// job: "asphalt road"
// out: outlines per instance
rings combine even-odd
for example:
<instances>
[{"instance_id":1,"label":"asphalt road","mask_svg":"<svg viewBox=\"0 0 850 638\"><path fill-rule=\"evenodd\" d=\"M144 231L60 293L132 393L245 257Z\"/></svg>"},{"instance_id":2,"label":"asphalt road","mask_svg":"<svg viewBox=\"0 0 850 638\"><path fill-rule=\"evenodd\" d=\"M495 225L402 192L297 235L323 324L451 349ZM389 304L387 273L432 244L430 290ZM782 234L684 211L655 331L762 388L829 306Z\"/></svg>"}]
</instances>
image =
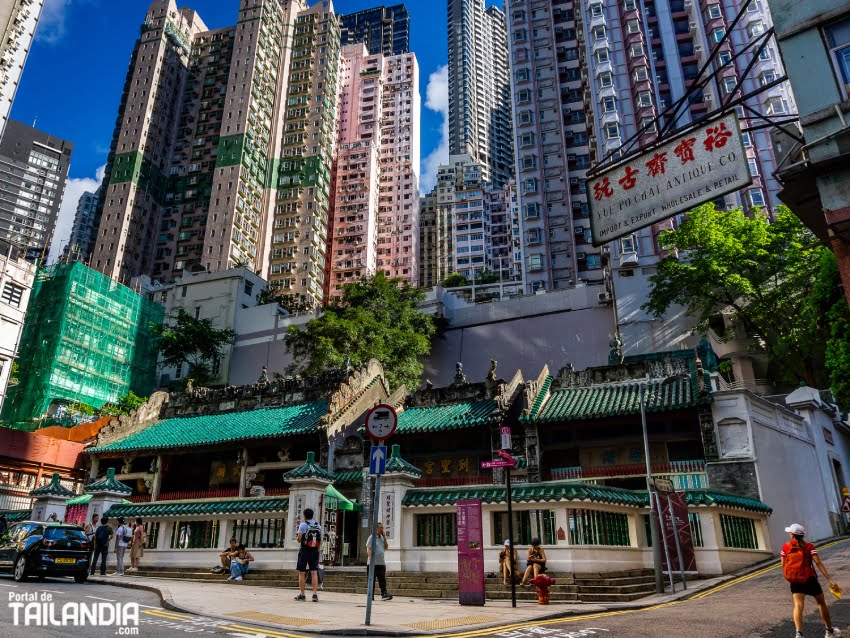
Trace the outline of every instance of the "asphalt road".
<instances>
[{"instance_id":1,"label":"asphalt road","mask_svg":"<svg viewBox=\"0 0 850 638\"><path fill-rule=\"evenodd\" d=\"M77 584L71 579L49 578L42 583L31 579L23 583L16 583L4 573L0 578L0 638L100 638L120 636L138 636L142 638L169 638L194 635L245 638L287 638L287 632L275 632L243 624L173 612L162 608L158 596L150 592L93 583ZM60 621L66 607L71 614L83 604L90 610L121 605L120 610L131 611L124 604L133 603L138 604L138 623L130 616L127 623L117 623L106 626L50 626L49 603L53 603L54 617ZM27 614L31 614L29 627L26 623ZM15 624L15 609L19 618Z\"/></svg>"},{"instance_id":2,"label":"asphalt road","mask_svg":"<svg viewBox=\"0 0 850 638\"><path fill-rule=\"evenodd\" d=\"M778 568L729 586L698 599L686 600L649 609L533 623L522 626L512 625L480 632L456 632L453 638L474 638L478 636L494 636L500 638L577 638L581 636L597 636L601 638L668 638L678 636L693 638L794 638L795 630L791 617L792 603L788 585ZM850 638L850 542L844 542L821 551L821 556L833 578L844 588L849 597L838 602L827 592L827 598L834 625ZM808 599L805 618L804 637L824 637L823 624L812 599Z\"/></svg>"}]
</instances>

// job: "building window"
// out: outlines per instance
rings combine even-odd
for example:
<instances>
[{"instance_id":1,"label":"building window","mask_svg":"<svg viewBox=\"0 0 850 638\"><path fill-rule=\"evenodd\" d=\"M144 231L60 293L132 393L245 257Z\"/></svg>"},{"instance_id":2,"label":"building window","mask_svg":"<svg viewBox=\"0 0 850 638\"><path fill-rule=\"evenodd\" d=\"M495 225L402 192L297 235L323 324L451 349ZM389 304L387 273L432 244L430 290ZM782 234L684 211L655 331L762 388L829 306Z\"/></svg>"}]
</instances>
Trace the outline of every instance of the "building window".
<instances>
[{"instance_id":1,"label":"building window","mask_svg":"<svg viewBox=\"0 0 850 638\"><path fill-rule=\"evenodd\" d=\"M765 86L775 81L776 77L776 74L774 70L768 70L763 72L759 76L759 82L761 86Z\"/></svg>"},{"instance_id":2,"label":"building window","mask_svg":"<svg viewBox=\"0 0 850 638\"><path fill-rule=\"evenodd\" d=\"M527 193L536 192L538 187L536 178L525 179L524 191Z\"/></svg>"},{"instance_id":3,"label":"building window","mask_svg":"<svg viewBox=\"0 0 850 638\"><path fill-rule=\"evenodd\" d=\"M605 26L600 25L593 28L592 31L594 40L604 40L606 37L606 30Z\"/></svg>"},{"instance_id":4,"label":"building window","mask_svg":"<svg viewBox=\"0 0 850 638\"><path fill-rule=\"evenodd\" d=\"M747 191L747 198L751 207L763 207L765 203L763 192L761 189L756 188Z\"/></svg>"},{"instance_id":5,"label":"building window","mask_svg":"<svg viewBox=\"0 0 850 638\"><path fill-rule=\"evenodd\" d=\"M644 55L644 49L642 43L635 43L629 46L629 52L630 58L635 58L640 57Z\"/></svg>"},{"instance_id":6,"label":"building window","mask_svg":"<svg viewBox=\"0 0 850 638\"><path fill-rule=\"evenodd\" d=\"M710 39L713 44L717 44L721 42L725 36L725 29L721 27L713 29L710 35Z\"/></svg>"},{"instance_id":7,"label":"building window","mask_svg":"<svg viewBox=\"0 0 850 638\"><path fill-rule=\"evenodd\" d=\"M613 82L611 73L602 73L599 77L598 81L599 81L600 88L604 88L612 86Z\"/></svg>"},{"instance_id":8,"label":"building window","mask_svg":"<svg viewBox=\"0 0 850 638\"><path fill-rule=\"evenodd\" d=\"M556 539L555 510L524 510L513 512L514 545L530 545L534 538L540 539L542 545L555 545ZM501 545L504 539L508 537L508 512L493 512L493 537L492 541L494 545Z\"/></svg>"},{"instance_id":9,"label":"building window","mask_svg":"<svg viewBox=\"0 0 850 638\"><path fill-rule=\"evenodd\" d=\"M748 166L750 175L755 177L759 175L757 160L753 158L747 158Z\"/></svg>"},{"instance_id":10,"label":"building window","mask_svg":"<svg viewBox=\"0 0 850 638\"><path fill-rule=\"evenodd\" d=\"M537 271L543 269L543 257L540 255L530 255L527 260L527 264L528 270L533 271Z\"/></svg>"},{"instance_id":11,"label":"building window","mask_svg":"<svg viewBox=\"0 0 850 638\"><path fill-rule=\"evenodd\" d=\"M11 282L6 282L2 291L2 301L7 304L16 308L19 308L23 297L24 288Z\"/></svg>"},{"instance_id":12,"label":"building window","mask_svg":"<svg viewBox=\"0 0 850 638\"><path fill-rule=\"evenodd\" d=\"M626 30L628 34L632 34L639 33L640 31L639 21L635 19L626 21Z\"/></svg>"},{"instance_id":13,"label":"building window","mask_svg":"<svg viewBox=\"0 0 850 638\"><path fill-rule=\"evenodd\" d=\"M601 64L609 62L610 58L609 50L606 48L600 48L595 54L596 63Z\"/></svg>"},{"instance_id":14,"label":"building window","mask_svg":"<svg viewBox=\"0 0 850 638\"><path fill-rule=\"evenodd\" d=\"M616 97L607 97L602 100L603 110L606 113L616 112Z\"/></svg>"},{"instance_id":15,"label":"building window","mask_svg":"<svg viewBox=\"0 0 850 638\"><path fill-rule=\"evenodd\" d=\"M244 284L244 293L247 295L251 295L253 290L253 285L255 285L251 282L246 281Z\"/></svg>"},{"instance_id":16,"label":"building window","mask_svg":"<svg viewBox=\"0 0 850 638\"><path fill-rule=\"evenodd\" d=\"M525 205L525 219L534 219L539 217L539 205L536 203L530 203Z\"/></svg>"},{"instance_id":17,"label":"building window","mask_svg":"<svg viewBox=\"0 0 850 638\"><path fill-rule=\"evenodd\" d=\"M624 0L623 5L623 10L626 11L630 11L635 10L636 5L635 4L635 0Z\"/></svg>"},{"instance_id":18,"label":"building window","mask_svg":"<svg viewBox=\"0 0 850 638\"><path fill-rule=\"evenodd\" d=\"M605 133L606 140L609 140L619 138L619 126L616 122L611 122L606 124L604 129Z\"/></svg>"},{"instance_id":19,"label":"building window","mask_svg":"<svg viewBox=\"0 0 850 638\"><path fill-rule=\"evenodd\" d=\"M721 18L722 14L721 8L719 4L711 4L706 7L706 16L709 20Z\"/></svg>"},{"instance_id":20,"label":"building window","mask_svg":"<svg viewBox=\"0 0 850 638\"><path fill-rule=\"evenodd\" d=\"M645 81L649 79L647 66L640 66L635 68L634 75L634 81L636 82Z\"/></svg>"},{"instance_id":21,"label":"building window","mask_svg":"<svg viewBox=\"0 0 850 638\"><path fill-rule=\"evenodd\" d=\"M416 516L416 544L420 547L444 547L457 545L457 516L454 512L446 514L425 514Z\"/></svg>"},{"instance_id":22,"label":"building window","mask_svg":"<svg viewBox=\"0 0 850 638\"><path fill-rule=\"evenodd\" d=\"M597 254L587 254L587 260L586 270L597 270L602 269L601 256Z\"/></svg>"},{"instance_id":23,"label":"building window","mask_svg":"<svg viewBox=\"0 0 850 638\"><path fill-rule=\"evenodd\" d=\"M568 508L569 545L576 545L631 546L631 541L629 531L628 514L620 513Z\"/></svg>"},{"instance_id":24,"label":"building window","mask_svg":"<svg viewBox=\"0 0 850 638\"><path fill-rule=\"evenodd\" d=\"M722 535L724 546L728 548L753 549L758 549L758 543L755 526L755 521L748 518L720 514Z\"/></svg>"},{"instance_id":25,"label":"building window","mask_svg":"<svg viewBox=\"0 0 850 638\"><path fill-rule=\"evenodd\" d=\"M785 100L779 97L770 97L766 102L768 115L783 114L787 112Z\"/></svg>"},{"instance_id":26,"label":"building window","mask_svg":"<svg viewBox=\"0 0 850 638\"><path fill-rule=\"evenodd\" d=\"M651 107L652 105L652 96L650 91L642 91L638 93L638 105L640 108Z\"/></svg>"},{"instance_id":27,"label":"building window","mask_svg":"<svg viewBox=\"0 0 850 638\"><path fill-rule=\"evenodd\" d=\"M763 21L759 20L755 20L750 22L747 26L747 32L750 37L755 37L764 33L765 27Z\"/></svg>"},{"instance_id":28,"label":"building window","mask_svg":"<svg viewBox=\"0 0 850 638\"><path fill-rule=\"evenodd\" d=\"M837 74L844 86L845 94L850 93L850 18L834 24L824 29L827 43L834 66Z\"/></svg>"},{"instance_id":29,"label":"building window","mask_svg":"<svg viewBox=\"0 0 850 638\"><path fill-rule=\"evenodd\" d=\"M721 86L721 90L724 96L730 94L735 90L737 85L737 81L736 77L732 76L727 76L722 79Z\"/></svg>"}]
</instances>

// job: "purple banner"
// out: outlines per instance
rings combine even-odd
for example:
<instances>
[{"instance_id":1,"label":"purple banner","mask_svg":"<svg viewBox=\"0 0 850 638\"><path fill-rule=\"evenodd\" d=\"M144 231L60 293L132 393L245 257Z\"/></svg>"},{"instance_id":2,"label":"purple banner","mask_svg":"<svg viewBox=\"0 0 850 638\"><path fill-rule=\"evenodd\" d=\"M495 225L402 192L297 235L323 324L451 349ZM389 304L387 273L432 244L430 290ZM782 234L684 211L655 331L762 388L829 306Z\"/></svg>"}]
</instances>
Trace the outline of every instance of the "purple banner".
<instances>
[{"instance_id":1,"label":"purple banner","mask_svg":"<svg viewBox=\"0 0 850 638\"><path fill-rule=\"evenodd\" d=\"M483 542L481 500L462 500L457 502L458 546L458 581L459 603L463 605L472 605L483 606L485 602L485 588Z\"/></svg>"},{"instance_id":2,"label":"purple banner","mask_svg":"<svg viewBox=\"0 0 850 638\"><path fill-rule=\"evenodd\" d=\"M666 542L674 573L682 571L697 572L692 534L687 505L683 493L677 492L664 494L658 492L658 499L660 503L660 513ZM681 550L683 569L679 564L671 515L671 511L675 521L675 525L679 538L679 546ZM662 552L663 571L669 571L666 558Z\"/></svg>"}]
</instances>

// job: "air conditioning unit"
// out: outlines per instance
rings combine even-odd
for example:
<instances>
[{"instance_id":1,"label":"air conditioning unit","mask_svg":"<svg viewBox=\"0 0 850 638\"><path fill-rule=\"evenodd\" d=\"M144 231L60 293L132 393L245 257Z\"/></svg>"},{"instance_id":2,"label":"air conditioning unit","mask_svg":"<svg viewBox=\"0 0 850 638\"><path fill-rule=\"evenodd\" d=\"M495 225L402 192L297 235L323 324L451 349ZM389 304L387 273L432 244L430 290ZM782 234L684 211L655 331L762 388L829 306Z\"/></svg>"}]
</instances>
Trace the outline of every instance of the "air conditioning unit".
<instances>
[{"instance_id":1,"label":"air conditioning unit","mask_svg":"<svg viewBox=\"0 0 850 638\"><path fill-rule=\"evenodd\" d=\"M602 292L597 294L598 303L605 305L611 303L612 299L611 294L607 292Z\"/></svg>"}]
</instances>

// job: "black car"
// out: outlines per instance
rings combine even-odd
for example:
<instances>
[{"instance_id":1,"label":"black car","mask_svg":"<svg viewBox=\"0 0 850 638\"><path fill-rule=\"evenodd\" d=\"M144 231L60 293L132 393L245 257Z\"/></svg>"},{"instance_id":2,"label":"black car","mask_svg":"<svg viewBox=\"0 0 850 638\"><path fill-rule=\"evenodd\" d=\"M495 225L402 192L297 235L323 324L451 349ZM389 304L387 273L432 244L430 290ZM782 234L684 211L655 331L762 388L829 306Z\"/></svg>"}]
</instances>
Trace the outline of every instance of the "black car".
<instances>
[{"instance_id":1,"label":"black car","mask_svg":"<svg viewBox=\"0 0 850 638\"><path fill-rule=\"evenodd\" d=\"M73 576L78 583L85 582L88 576L91 545L81 526L71 524L24 521L12 525L0 539L0 571L11 572L15 581L24 581L29 575L34 575L41 579L47 576Z\"/></svg>"}]
</instances>

